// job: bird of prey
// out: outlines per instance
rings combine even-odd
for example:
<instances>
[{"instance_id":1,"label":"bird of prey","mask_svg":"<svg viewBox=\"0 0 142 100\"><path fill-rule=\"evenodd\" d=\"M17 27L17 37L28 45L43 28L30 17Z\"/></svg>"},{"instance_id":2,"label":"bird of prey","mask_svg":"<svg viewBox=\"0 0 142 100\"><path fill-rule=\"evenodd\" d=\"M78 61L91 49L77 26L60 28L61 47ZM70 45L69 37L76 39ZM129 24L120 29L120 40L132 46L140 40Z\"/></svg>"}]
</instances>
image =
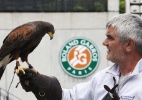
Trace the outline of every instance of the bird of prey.
<instances>
[{"instance_id":1,"label":"bird of prey","mask_svg":"<svg viewBox=\"0 0 142 100\"><path fill-rule=\"evenodd\" d=\"M16 65L18 69L19 70L20 70L20 66L18 58L22 58L20 59L24 62L25 61L30 67L31 65L28 61L28 56L39 44L41 40L46 33L50 36L50 41L53 37L54 33L54 27L51 23L42 21L36 21L32 22L29 22L20 26L19 26L14 29L8 34L4 40L2 45L0 49L0 80L2 76L6 67L11 61L16 60Z\"/></svg>"}]
</instances>

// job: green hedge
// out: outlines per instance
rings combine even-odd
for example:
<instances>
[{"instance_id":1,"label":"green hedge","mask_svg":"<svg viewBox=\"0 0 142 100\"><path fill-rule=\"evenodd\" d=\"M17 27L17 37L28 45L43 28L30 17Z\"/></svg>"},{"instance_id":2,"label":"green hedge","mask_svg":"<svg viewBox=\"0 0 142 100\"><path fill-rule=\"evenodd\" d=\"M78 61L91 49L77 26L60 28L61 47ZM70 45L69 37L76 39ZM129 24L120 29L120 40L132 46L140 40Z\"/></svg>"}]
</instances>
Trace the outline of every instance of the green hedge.
<instances>
[{"instance_id":1,"label":"green hedge","mask_svg":"<svg viewBox=\"0 0 142 100\"><path fill-rule=\"evenodd\" d=\"M120 0L119 7L119 13L125 13L125 0Z\"/></svg>"}]
</instances>

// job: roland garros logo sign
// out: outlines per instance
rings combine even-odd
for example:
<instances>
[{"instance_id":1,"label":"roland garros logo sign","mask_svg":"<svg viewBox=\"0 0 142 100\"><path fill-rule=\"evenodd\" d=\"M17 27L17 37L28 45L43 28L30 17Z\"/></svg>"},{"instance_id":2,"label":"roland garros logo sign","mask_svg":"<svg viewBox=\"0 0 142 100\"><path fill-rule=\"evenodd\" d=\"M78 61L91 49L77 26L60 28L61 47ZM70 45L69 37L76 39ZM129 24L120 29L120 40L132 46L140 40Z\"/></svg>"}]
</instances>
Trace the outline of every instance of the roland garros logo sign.
<instances>
[{"instance_id":1,"label":"roland garros logo sign","mask_svg":"<svg viewBox=\"0 0 142 100\"><path fill-rule=\"evenodd\" d=\"M99 56L98 49L97 49L95 44L91 41L85 38L74 38L68 41L63 46L60 52L60 63L64 71L70 75L76 77L85 77L89 75L94 72L98 65L100 57Z\"/></svg>"}]
</instances>

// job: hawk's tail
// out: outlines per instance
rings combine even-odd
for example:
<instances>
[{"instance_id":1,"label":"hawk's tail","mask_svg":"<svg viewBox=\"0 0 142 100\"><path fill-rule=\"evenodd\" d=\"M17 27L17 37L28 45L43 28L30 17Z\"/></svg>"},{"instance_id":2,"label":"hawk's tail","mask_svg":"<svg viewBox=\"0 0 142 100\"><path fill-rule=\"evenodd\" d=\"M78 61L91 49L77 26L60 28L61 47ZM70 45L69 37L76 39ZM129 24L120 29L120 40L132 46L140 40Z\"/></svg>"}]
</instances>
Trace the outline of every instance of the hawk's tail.
<instances>
[{"instance_id":1,"label":"hawk's tail","mask_svg":"<svg viewBox=\"0 0 142 100\"><path fill-rule=\"evenodd\" d=\"M10 61L11 60L10 55L8 55L1 60L0 61L0 81L1 79L1 78L4 72L7 65Z\"/></svg>"}]
</instances>

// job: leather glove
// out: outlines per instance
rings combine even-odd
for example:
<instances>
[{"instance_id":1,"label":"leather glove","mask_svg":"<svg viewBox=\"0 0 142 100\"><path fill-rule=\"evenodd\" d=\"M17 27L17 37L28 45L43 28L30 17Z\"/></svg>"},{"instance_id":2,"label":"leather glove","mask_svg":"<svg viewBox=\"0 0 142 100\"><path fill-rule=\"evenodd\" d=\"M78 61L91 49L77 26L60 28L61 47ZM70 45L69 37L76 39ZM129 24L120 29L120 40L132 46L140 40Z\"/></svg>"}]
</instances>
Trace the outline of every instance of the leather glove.
<instances>
[{"instance_id":1,"label":"leather glove","mask_svg":"<svg viewBox=\"0 0 142 100\"><path fill-rule=\"evenodd\" d=\"M32 69L26 68L28 69L23 69L25 70L25 74L24 75L21 71L16 75L18 75L20 82L23 88L26 92L34 92L32 93L36 96L37 100L61 100L62 96L62 90L59 82L56 77L51 77L44 75L43 75L39 73L33 69Z\"/></svg>"}]
</instances>

